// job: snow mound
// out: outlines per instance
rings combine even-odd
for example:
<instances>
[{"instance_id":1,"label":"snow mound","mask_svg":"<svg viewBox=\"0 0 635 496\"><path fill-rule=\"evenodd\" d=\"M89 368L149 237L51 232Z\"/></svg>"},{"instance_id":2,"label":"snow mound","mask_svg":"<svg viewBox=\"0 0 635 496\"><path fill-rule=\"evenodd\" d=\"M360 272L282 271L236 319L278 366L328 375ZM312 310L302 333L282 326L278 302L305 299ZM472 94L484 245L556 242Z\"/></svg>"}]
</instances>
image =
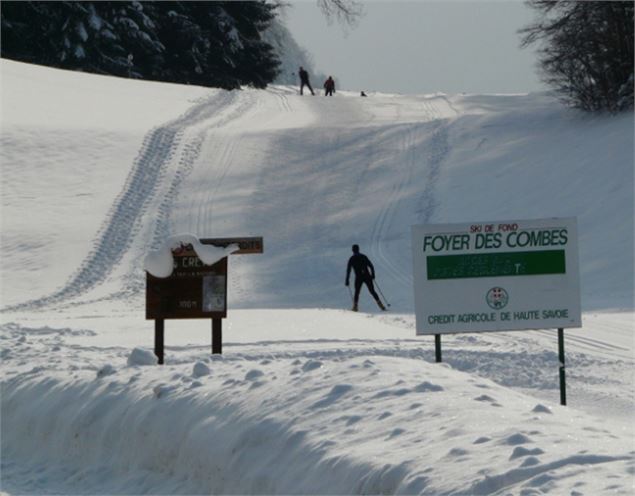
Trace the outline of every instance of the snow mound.
<instances>
[{"instance_id":1,"label":"snow mound","mask_svg":"<svg viewBox=\"0 0 635 496\"><path fill-rule=\"evenodd\" d=\"M128 366L139 366L156 365L158 361L157 357L152 352L138 348L134 348L130 354L127 361Z\"/></svg>"},{"instance_id":2,"label":"snow mound","mask_svg":"<svg viewBox=\"0 0 635 496\"><path fill-rule=\"evenodd\" d=\"M209 375L210 374L210 370L208 366L204 363L199 361L200 362L196 362L193 368L192 376L196 378Z\"/></svg>"},{"instance_id":3,"label":"snow mound","mask_svg":"<svg viewBox=\"0 0 635 496\"><path fill-rule=\"evenodd\" d=\"M110 364L106 364L97 371L97 378L105 377L116 373L116 369Z\"/></svg>"}]
</instances>

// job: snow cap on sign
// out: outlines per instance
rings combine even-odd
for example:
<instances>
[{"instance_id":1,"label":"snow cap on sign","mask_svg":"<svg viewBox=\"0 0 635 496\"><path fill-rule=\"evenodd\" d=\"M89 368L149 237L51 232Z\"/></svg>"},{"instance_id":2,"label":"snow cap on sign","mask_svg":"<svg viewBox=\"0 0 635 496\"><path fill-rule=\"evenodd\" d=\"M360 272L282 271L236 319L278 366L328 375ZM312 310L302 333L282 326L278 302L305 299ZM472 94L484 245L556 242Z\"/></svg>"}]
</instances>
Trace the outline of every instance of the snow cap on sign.
<instances>
[{"instance_id":1,"label":"snow cap on sign","mask_svg":"<svg viewBox=\"0 0 635 496\"><path fill-rule=\"evenodd\" d=\"M165 278L171 275L174 267L172 251L186 245L192 245L195 252L202 262L206 265L212 265L239 249L238 244L231 244L226 247L219 247L212 245L203 245L196 236L189 234L181 234L170 237L159 250L152 251L144 258L144 269L154 277Z\"/></svg>"}]
</instances>

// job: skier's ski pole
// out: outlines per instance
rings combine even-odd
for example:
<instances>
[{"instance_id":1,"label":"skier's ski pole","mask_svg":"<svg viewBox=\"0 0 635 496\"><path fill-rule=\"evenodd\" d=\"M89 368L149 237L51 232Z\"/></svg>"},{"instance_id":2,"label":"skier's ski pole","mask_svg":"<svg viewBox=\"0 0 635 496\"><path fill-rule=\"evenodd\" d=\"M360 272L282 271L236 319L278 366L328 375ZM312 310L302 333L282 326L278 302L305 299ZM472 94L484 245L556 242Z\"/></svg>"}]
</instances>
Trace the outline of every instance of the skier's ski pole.
<instances>
[{"instance_id":1,"label":"skier's ski pole","mask_svg":"<svg viewBox=\"0 0 635 496\"><path fill-rule=\"evenodd\" d=\"M350 286L347 285L348 290L352 303L354 303L353 295L351 289L350 290Z\"/></svg>"},{"instance_id":2,"label":"skier's ski pole","mask_svg":"<svg viewBox=\"0 0 635 496\"><path fill-rule=\"evenodd\" d=\"M375 281L375 285L377 288L380 294L384 300L386 304L387 307L389 307L391 306L389 302L387 300L377 282L378 281Z\"/></svg>"}]
</instances>

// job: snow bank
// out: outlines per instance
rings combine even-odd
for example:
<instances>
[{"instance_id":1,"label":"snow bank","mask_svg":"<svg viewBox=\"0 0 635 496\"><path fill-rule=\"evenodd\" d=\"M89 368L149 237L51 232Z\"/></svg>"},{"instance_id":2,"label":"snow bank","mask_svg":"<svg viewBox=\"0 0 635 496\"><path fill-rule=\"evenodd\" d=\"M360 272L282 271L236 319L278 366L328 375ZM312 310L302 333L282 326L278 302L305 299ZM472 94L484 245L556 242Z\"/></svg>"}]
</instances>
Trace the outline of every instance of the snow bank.
<instances>
[{"instance_id":1,"label":"snow bank","mask_svg":"<svg viewBox=\"0 0 635 496\"><path fill-rule=\"evenodd\" d=\"M517 493L531 489L561 494L579 492L599 495L608 487L627 492L633 460L619 430L598 426L596 420L574 410L544 404L486 380L423 361L387 357L321 356L318 361L313 353L275 360L216 358L212 360L199 354L193 378L191 361L175 358L174 365L138 368L124 367L123 358L106 357L118 373L98 378L80 362L77 369L61 367L48 368L46 375L31 373L4 381L2 408L2 453L7 460L29 458L33 466L47 466L51 484L47 489L70 491L80 479L83 493L258 494L396 494L490 494L501 490ZM212 362L214 371L199 373Z\"/></svg>"}]
</instances>

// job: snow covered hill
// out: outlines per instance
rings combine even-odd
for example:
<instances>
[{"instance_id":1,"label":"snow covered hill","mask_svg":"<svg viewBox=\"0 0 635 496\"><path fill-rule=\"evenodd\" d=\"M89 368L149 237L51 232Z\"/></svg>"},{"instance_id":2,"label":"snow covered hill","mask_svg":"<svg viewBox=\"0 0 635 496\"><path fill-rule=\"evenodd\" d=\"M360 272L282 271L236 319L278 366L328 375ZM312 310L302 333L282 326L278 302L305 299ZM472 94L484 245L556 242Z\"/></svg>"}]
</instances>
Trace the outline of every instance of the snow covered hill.
<instances>
[{"instance_id":1,"label":"snow covered hill","mask_svg":"<svg viewBox=\"0 0 635 496\"><path fill-rule=\"evenodd\" d=\"M390 95L340 91L332 98L301 96L291 86L229 92L71 73L2 60L0 67L2 89L1 190L2 487L5 493L273 493L572 494L631 493L633 488L633 235L633 116L590 116L564 109L550 95ZM444 365L435 364L432 340L414 337L410 226L417 224L577 216L584 328L566 331L569 407L557 407L557 348L552 330L444 337ZM152 366L153 325L145 317L143 257L176 232L202 237L264 236L264 254L230 257L229 305L223 357L209 356L209 321L167 321L165 367ZM392 311L382 315L364 293L359 314L349 313L350 296L344 285L345 265L354 242L370 257Z\"/></svg>"}]
</instances>

